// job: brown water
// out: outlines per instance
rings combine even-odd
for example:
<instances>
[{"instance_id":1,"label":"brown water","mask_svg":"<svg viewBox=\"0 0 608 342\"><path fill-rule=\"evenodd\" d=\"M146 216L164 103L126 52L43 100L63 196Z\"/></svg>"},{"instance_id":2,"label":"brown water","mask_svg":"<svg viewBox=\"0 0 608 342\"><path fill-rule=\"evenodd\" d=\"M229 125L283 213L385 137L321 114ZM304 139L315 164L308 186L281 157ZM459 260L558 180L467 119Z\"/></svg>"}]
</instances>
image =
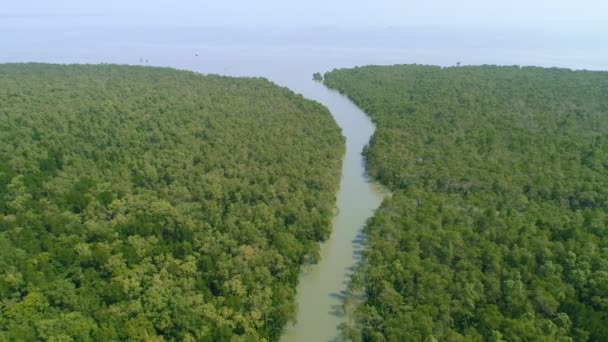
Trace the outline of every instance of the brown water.
<instances>
[{"instance_id":1,"label":"brown water","mask_svg":"<svg viewBox=\"0 0 608 342\"><path fill-rule=\"evenodd\" d=\"M287 327L282 341L327 341L338 337L338 327L345 319L342 307L343 300L353 267L359 259L363 238L361 231L366 221L379 205L386 192L377 185L368 181L365 170L361 152L374 131L374 127L368 117L345 97L333 91L326 89L315 94L303 94L319 101L329 108L337 122L342 128L346 141L346 153L342 168L342 178L337 200L337 214L333 221L333 231L330 239L321 245L321 258L318 264L304 267L297 291L298 314L296 323Z\"/></svg>"}]
</instances>

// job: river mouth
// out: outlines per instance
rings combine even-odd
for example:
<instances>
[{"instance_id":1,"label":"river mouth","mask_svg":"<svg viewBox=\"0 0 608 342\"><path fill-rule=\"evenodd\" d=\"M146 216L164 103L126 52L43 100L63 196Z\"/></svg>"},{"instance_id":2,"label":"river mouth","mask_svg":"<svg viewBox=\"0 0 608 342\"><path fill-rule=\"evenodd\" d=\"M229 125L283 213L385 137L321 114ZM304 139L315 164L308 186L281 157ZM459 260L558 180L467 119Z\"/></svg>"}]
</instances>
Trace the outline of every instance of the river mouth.
<instances>
[{"instance_id":1,"label":"river mouth","mask_svg":"<svg viewBox=\"0 0 608 342\"><path fill-rule=\"evenodd\" d=\"M381 39L377 29L369 32L328 29L313 31L309 29L294 30L286 33L281 41L272 40L277 31L245 30L241 40L236 30L211 30L207 28L153 29L135 28L83 27L73 26L68 29L17 28L0 38L4 48L0 62L96 63L135 64L172 67L207 74L211 73L232 76L264 77L305 97L319 102L328 108L346 138L346 153L343 160L341 182L336 204L337 213L333 220L333 230L329 239L321 245L319 264L303 266L296 300L298 304L297 323L286 325L282 341L325 341L335 339L339 332L338 327L344 320L342 305L352 270L361 254L363 238L361 231L367 219L371 217L387 192L367 178L361 152L375 130L369 118L347 98L311 79L314 72L372 64L380 65L421 63L448 66L460 61L467 64L537 65L595 69L606 69L607 45L595 44L574 54L568 51L568 46L552 45L521 32L513 34L516 39L498 41L494 49L480 49L488 32L455 32L436 30L430 39L419 29L383 29Z\"/></svg>"}]
</instances>

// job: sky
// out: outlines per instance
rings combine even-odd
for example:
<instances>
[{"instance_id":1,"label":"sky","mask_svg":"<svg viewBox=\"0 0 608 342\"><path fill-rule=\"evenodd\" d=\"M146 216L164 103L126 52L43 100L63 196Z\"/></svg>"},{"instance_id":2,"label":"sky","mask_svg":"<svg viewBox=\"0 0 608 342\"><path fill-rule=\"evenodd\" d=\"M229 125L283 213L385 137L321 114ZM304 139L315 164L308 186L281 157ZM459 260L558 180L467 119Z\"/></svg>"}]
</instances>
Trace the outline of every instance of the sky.
<instances>
[{"instance_id":1,"label":"sky","mask_svg":"<svg viewBox=\"0 0 608 342\"><path fill-rule=\"evenodd\" d=\"M197 0L115 0L92 1L74 0L5 0L0 9L0 25L4 27L61 26L79 25L124 27L129 26L152 27L191 26L213 26L246 27L259 26L282 27L334 26L339 27L423 27L493 29L533 29L557 32L585 32L601 34L608 34L608 0L459 0L373 0L369 1L353 0L308 0L304 1L272 0L223 0L217 1Z\"/></svg>"}]
</instances>

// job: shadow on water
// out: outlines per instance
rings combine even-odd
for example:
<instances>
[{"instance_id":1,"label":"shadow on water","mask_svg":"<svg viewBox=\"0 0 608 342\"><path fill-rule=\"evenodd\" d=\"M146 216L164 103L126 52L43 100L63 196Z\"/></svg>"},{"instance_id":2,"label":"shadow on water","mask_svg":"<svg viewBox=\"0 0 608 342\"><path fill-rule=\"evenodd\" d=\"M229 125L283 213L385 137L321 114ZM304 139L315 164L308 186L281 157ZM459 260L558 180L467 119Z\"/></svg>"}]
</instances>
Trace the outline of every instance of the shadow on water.
<instances>
[{"instance_id":1,"label":"shadow on water","mask_svg":"<svg viewBox=\"0 0 608 342\"><path fill-rule=\"evenodd\" d=\"M352 242L355 248L363 248L364 246L365 240L366 242L365 236L362 235L364 234L358 234L356 238L352 240Z\"/></svg>"},{"instance_id":2,"label":"shadow on water","mask_svg":"<svg viewBox=\"0 0 608 342\"><path fill-rule=\"evenodd\" d=\"M281 340L285 342L314 341L344 341L342 329L350 323L349 313L354 302L350 300L349 290L353 276L362 257L366 239L363 233L363 229L368 219L379 205L387 192L370 180L366 173L362 152L364 146L368 144L375 127L366 115L344 96L333 90L326 88L323 84L314 83L314 87L309 88L303 94L327 106L346 138L346 153L343 160L342 177L336 203L337 209L330 238L321 245L320 261L301 277L297 290L298 311L297 316L297 324L287 326Z\"/></svg>"},{"instance_id":3,"label":"shadow on water","mask_svg":"<svg viewBox=\"0 0 608 342\"><path fill-rule=\"evenodd\" d=\"M342 305L336 304L334 305L332 305L331 309L329 312L330 315L340 317L344 317L345 315ZM337 325L338 327L340 326L338 325Z\"/></svg>"},{"instance_id":4,"label":"shadow on water","mask_svg":"<svg viewBox=\"0 0 608 342\"><path fill-rule=\"evenodd\" d=\"M346 268L345 276L343 281L344 289L340 291L329 294L331 298L336 300L339 304L332 305L329 314L335 317L340 317L343 321L336 325L337 336L329 341L334 342L340 342L348 340L346 333L348 323L345 320L350 316L352 316L353 312L356 308L364 299L362 293L353 293L351 288L352 277L360 266L363 259L363 252L366 245L367 239L362 227L351 242L353 249L353 256L354 264Z\"/></svg>"},{"instance_id":5,"label":"shadow on water","mask_svg":"<svg viewBox=\"0 0 608 342\"><path fill-rule=\"evenodd\" d=\"M361 155L361 160L360 164L361 168L361 176L367 184L368 183L373 183L373 181L371 180L367 171L367 164L365 158L365 157L362 152Z\"/></svg>"},{"instance_id":6,"label":"shadow on water","mask_svg":"<svg viewBox=\"0 0 608 342\"><path fill-rule=\"evenodd\" d=\"M345 290L343 290L338 293L332 293L331 292L330 297L341 300L342 302L345 299L348 294L349 293Z\"/></svg>"}]
</instances>

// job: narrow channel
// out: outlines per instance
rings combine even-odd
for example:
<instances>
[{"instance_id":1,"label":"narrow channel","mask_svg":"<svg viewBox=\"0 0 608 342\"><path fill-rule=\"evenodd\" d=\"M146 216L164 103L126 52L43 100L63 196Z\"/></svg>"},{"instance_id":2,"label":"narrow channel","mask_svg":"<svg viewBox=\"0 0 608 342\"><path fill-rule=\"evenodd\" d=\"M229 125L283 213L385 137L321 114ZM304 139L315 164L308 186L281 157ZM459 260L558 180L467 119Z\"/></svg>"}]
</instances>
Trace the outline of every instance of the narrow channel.
<instances>
[{"instance_id":1,"label":"narrow channel","mask_svg":"<svg viewBox=\"0 0 608 342\"><path fill-rule=\"evenodd\" d=\"M368 116L344 96L318 83L314 86L299 89L305 97L316 100L326 106L342 129L342 133L346 138L346 152L343 162L340 189L337 195L337 213L333 221L333 230L330 239L321 245L321 258L319 263L304 267L298 288L296 300L298 305L297 322L287 326L282 341L286 342L303 341L330 341L339 337L339 326L345 319L342 308L343 300L352 270L360 258L363 226L387 193L383 188L369 180L366 174L364 161L361 153L374 131L374 126Z\"/></svg>"}]
</instances>

